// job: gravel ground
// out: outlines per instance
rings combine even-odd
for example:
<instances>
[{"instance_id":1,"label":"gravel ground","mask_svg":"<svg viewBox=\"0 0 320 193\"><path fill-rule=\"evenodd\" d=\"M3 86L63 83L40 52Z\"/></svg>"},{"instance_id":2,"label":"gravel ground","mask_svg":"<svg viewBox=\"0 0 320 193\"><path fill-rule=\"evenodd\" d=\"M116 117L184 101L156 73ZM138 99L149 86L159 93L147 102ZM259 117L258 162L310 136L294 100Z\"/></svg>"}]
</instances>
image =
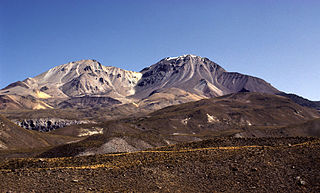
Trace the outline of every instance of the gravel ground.
<instances>
[{"instance_id":1,"label":"gravel ground","mask_svg":"<svg viewBox=\"0 0 320 193\"><path fill-rule=\"evenodd\" d=\"M112 154L78 157L56 158L31 158L11 159L0 162L0 188L1 192L81 192L93 191L98 192L320 192L320 140L311 138L300 140L292 140L290 145L285 137L277 139L264 139L260 145L258 139L255 144L242 139L242 143L235 139L236 146L226 146L222 148L217 148L215 140L195 143L173 148L156 149L143 152ZM228 143L233 144L231 138Z\"/></svg>"}]
</instances>

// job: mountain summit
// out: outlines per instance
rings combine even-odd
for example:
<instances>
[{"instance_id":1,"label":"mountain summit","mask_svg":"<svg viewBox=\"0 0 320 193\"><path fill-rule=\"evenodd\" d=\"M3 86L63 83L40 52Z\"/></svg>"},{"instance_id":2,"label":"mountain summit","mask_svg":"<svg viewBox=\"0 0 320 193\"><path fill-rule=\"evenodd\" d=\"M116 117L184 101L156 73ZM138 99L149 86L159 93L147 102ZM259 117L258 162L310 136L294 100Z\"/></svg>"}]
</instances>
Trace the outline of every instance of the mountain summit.
<instances>
[{"instance_id":1,"label":"mountain summit","mask_svg":"<svg viewBox=\"0 0 320 193\"><path fill-rule=\"evenodd\" d=\"M155 89L173 88L177 88L199 95L209 97L214 97L237 92L244 90L254 92L272 93L270 94L278 93L279 91L263 80L258 78L238 73L232 73L228 72L220 66L206 58L193 55L184 55L177 57L168 57L151 66L144 69L140 72L143 74L141 79L136 87L136 95L145 97Z\"/></svg>"},{"instance_id":2,"label":"mountain summit","mask_svg":"<svg viewBox=\"0 0 320 193\"><path fill-rule=\"evenodd\" d=\"M72 97L79 97L87 95L93 96L109 96L115 98L124 98L135 93L134 87L139 79L142 77L141 73L123 70L115 67L104 66L95 60L79 60L81 61L72 62L57 66L33 78L28 78L21 82L12 83L1 91L2 94L10 95L29 96L39 99L66 99Z\"/></svg>"},{"instance_id":3,"label":"mountain summit","mask_svg":"<svg viewBox=\"0 0 320 193\"><path fill-rule=\"evenodd\" d=\"M184 55L182 56L165 58L139 72L128 71L116 67L104 66L95 60L82 60L57 66L35 77L16 82L9 85L0 91L0 101L2 101L0 108L4 109L9 108L57 108L63 102L74 98L85 97L87 102L88 97L95 97L95 102L98 101L96 97L109 97L123 103L129 103L144 100L156 93L162 93L166 96L170 95L174 105L176 100L180 100L178 103L186 102L203 98L214 97L242 91L251 92L258 92L274 94L280 92L262 79L238 73L234 73L228 72L220 66L207 58L193 55ZM108 98L103 101L110 101ZM187 97L181 98L182 95Z\"/></svg>"}]
</instances>

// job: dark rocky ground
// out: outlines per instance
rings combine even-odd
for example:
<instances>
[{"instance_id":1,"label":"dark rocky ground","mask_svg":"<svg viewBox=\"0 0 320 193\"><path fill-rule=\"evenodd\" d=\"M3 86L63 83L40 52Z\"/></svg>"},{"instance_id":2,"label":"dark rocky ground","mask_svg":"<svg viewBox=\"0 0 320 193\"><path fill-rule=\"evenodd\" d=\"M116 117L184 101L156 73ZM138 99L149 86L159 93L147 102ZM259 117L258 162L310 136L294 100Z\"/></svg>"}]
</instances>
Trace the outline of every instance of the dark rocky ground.
<instances>
[{"instance_id":1,"label":"dark rocky ground","mask_svg":"<svg viewBox=\"0 0 320 193\"><path fill-rule=\"evenodd\" d=\"M83 157L47 158L30 158L8 159L0 161L0 192L7 192L86 192L90 191L107 192L320 192L320 140L316 138L286 138L242 139L215 139L176 146L163 147L142 152L99 155Z\"/></svg>"}]
</instances>

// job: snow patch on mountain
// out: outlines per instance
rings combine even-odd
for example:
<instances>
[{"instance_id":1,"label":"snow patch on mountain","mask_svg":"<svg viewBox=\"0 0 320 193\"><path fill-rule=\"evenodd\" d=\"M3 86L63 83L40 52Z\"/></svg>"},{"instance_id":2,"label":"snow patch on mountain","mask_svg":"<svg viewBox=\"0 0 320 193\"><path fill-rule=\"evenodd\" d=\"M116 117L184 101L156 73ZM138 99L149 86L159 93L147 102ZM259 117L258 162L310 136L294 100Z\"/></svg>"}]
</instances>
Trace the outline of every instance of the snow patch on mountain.
<instances>
[{"instance_id":1,"label":"snow patch on mountain","mask_svg":"<svg viewBox=\"0 0 320 193\"><path fill-rule=\"evenodd\" d=\"M164 59L167 60L180 59L182 59L188 56L193 57L200 57L195 55L189 54L185 54L185 55L173 57L168 57Z\"/></svg>"}]
</instances>

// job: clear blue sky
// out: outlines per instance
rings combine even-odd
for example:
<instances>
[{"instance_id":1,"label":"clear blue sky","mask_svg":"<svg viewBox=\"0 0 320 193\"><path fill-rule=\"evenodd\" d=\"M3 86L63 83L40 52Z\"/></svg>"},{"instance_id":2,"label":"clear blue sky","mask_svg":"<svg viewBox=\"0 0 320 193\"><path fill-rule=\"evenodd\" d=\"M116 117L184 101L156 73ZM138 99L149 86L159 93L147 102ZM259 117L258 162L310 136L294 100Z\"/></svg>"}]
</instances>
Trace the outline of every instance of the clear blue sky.
<instances>
[{"instance_id":1,"label":"clear blue sky","mask_svg":"<svg viewBox=\"0 0 320 193\"><path fill-rule=\"evenodd\" d=\"M206 57L216 62L229 71L235 71L263 78L277 88L283 91L298 94L313 100L320 100L320 0L185 0L47 0L0 0L0 88L10 83L37 75L55 66L69 62L84 59L96 59L104 65L111 65L130 70L139 71L143 68L155 63L164 57L188 54L193 54Z\"/></svg>"}]
</instances>

